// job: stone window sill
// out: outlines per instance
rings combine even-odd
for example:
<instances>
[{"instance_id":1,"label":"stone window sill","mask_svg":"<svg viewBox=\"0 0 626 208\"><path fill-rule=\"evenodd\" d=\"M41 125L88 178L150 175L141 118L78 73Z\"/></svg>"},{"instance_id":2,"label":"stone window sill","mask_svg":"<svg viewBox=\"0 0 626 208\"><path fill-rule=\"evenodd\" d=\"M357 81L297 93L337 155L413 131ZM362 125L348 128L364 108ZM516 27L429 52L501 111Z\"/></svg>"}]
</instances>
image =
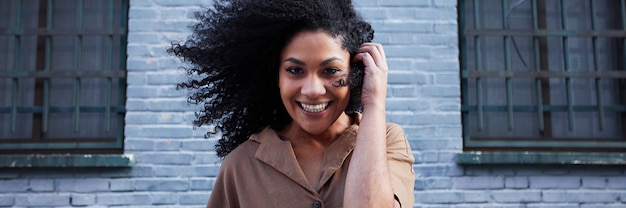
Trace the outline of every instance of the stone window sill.
<instances>
[{"instance_id":1,"label":"stone window sill","mask_svg":"<svg viewBox=\"0 0 626 208\"><path fill-rule=\"evenodd\" d=\"M129 154L32 154L30 155L0 155L0 168L39 168L41 167L46 168L81 167L131 167L135 162L133 155Z\"/></svg>"},{"instance_id":2,"label":"stone window sill","mask_svg":"<svg viewBox=\"0 0 626 208\"><path fill-rule=\"evenodd\" d=\"M464 165L498 164L526 164L549 165L557 164L568 165L626 165L626 153L609 153L587 152L500 152L478 151L470 151L456 154L456 163Z\"/></svg>"}]
</instances>

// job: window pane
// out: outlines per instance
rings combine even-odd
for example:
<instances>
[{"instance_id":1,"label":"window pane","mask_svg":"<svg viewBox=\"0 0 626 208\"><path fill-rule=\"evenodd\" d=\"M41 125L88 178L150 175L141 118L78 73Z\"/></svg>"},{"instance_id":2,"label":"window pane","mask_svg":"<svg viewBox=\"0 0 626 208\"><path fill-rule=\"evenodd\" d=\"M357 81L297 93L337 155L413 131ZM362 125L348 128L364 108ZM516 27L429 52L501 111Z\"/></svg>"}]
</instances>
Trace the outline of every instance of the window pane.
<instances>
[{"instance_id":1,"label":"window pane","mask_svg":"<svg viewBox=\"0 0 626 208\"><path fill-rule=\"evenodd\" d=\"M50 141L61 142L66 141L77 142L108 141L115 144L121 144L123 115L124 110L123 103L125 80L125 61L126 11L129 2L121 0L91 0L87 1L65 0L8 0L0 2L0 96L7 99L0 99L0 143L4 141L9 143ZM3 143L2 148L8 147ZM76 145L64 145L70 147Z\"/></svg>"},{"instance_id":2,"label":"window pane","mask_svg":"<svg viewBox=\"0 0 626 208\"><path fill-rule=\"evenodd\" d=\"M482 140L521 141L569 141L624 141L625 135L626 104L623 55L626 51L624 44L626 34L620 33L623 29L621 21L622 12L615 1L604 0L600 1L576 0L568 1L548 0L526 1L504 0L462 0L462 24L461 33L465 34L462 64L464 77L463 96L466 137Z\"/></svg>"}]
</instances>

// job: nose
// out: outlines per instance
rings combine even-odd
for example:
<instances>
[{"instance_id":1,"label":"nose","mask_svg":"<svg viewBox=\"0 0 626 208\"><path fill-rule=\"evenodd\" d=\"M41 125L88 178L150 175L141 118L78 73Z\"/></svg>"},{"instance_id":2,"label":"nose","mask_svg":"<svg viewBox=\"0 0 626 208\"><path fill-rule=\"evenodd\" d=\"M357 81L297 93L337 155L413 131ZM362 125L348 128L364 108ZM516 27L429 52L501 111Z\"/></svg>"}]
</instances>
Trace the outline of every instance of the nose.
<instances>
[{"instance_id":1,"label":"nose","mask_svg":"<svg viewBox=\"0 0 626 208\"><path fill-rule=\"evenodd\" d=\"M302 81L304 82L301 89L301 94L310 98L316 98L325 94L326 92L326 88L325 88L323 80L318 77L314 75L310 75L304 80Z\"/></svg>"}]
</instances>

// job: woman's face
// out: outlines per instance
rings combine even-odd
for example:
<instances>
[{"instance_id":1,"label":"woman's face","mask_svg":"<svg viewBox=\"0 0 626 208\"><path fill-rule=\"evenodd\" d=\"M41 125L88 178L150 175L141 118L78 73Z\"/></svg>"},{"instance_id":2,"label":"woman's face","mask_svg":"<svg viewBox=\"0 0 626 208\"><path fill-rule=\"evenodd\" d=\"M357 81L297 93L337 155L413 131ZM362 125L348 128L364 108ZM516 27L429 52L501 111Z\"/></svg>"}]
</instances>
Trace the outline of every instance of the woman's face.
<instances>
[{"instance_id":1,"label":"woman's face","mask_svg":"<svg viewBox=\"0 0 626 208\"><path fill-rule=\"evenodd\" d=\"M293 120L293 124L308 133L314 135L322 134L331 127L344 112L350 98L349 87L340 85L340 80L347 80L349 72L350 60L349 52L342 48L342 43L340 39L332 37L324 31L303 31L296 34L283 50L280 57L279 78L279 84L281 99L287 111Z\"/></svg>"}]
</instances>

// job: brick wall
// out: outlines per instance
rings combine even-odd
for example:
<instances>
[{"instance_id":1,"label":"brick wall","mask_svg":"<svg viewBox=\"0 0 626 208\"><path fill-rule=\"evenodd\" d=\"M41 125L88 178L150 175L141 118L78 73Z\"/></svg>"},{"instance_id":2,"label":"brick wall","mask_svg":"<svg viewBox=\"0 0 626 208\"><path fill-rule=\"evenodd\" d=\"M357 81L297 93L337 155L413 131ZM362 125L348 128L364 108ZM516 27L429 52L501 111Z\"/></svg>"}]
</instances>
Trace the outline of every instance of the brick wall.
<instances>
[{"instance_id":1,"label":"brick wall","mask_svg":"<svg viewBox=\"0 0 626 208\"><path fill-rule=\"evenodd\" d=\"M460 94L456 0L355 0L358 9L373 25L376 30L375 42L384 43L390 67L388 94L388 120L402 125L411 143L416 160L416 207L626 207L626 168L618 166L525 166L518 165L482 166L459 166L454 161L455 153L462 151L460 112ZM180 62L163 52L171 41L184 39L188 34L186 26L193 22L191 14L206 0L130 0L128 56L128 92L125 134L125 152L135 156L137 163L131 168L118 168L0 169L0 207L203 207L207 200L219 167L219 161L212 151L212 140L203 139L204 128L192 129L191 124L195 107L185 103L185 92L175 90L175 84L185 78L183 71L179 70Z\"/></svg>"}]
</instances>

